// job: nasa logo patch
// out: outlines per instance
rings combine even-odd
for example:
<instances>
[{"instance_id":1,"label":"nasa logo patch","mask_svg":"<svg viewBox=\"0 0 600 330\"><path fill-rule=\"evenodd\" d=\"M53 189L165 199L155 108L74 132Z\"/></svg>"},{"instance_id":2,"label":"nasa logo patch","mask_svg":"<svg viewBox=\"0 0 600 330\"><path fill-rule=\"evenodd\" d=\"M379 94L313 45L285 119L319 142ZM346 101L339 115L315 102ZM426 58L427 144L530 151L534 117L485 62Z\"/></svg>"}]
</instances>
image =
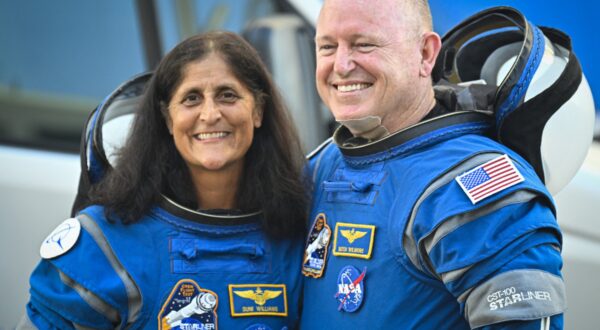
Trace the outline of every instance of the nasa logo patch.
<instances>
[{"instance_id":1,"label":"nasa logo patch","mask_svg":"<svg viewBox=\"0 0 600 330\"><path fill-rule=\"evenodd\" d=\"M339 304L338 311L343 310L347 312L354 312L359 309L363 302L365 289L363 282L366 274L366 266L361 274L356 267L349 265L342 268L338 276L337 287L337 291L334 297Z\"/></svg>"},{"instance_id":2,"label":"nasa logo patch","mask_svg":"<svg viewBox=\"0 0 600 330\"><path fill-rule=\"evenodd\" d=\"M304 256L302 268L302 273L306 276L317 278L322 277L326 263L328 248L331 237L331 230L326 220L325 214L321 213L317 215L317 216L312 226L308 236Z\"/></svg>"},{"instance_id":3,"label":"nasa logo patch","mask_svg":"<svg viewBox=\"0 0 600 330\"><path fill-rule=\"evenodd\" d=\"M247 330L273 330L270 327L264 324L254 324L244 329Z\"/></svg>"},{"instance_id":4,"label":"nasa logo patch","mask_svg":"<svg viewBox=\"0 0 600 330\"><path fill-rule=\"evenodd\" d=\"M79 220L76 218L69 218L63 222L52 231L43 242L40 248L40 254L43 259L50 259L62 255L71 249L77 241L80 234L81 228Z\"/></svg>"},{"instance_id":5,"label":"nasa logo patch","mask_svg":"<svg viewBox=\"0 0 600 330\"><path fill-rule=\"evenodd\" d=\"M158 315L158 329L163 330L169 330L174 328L181 329L193 329L214 330L218 329L217 324L217 318L218 296L212 291L203 289L194 281L190 279L183 279L176 284L161 309Z\"/></svg>"}]
</instances>

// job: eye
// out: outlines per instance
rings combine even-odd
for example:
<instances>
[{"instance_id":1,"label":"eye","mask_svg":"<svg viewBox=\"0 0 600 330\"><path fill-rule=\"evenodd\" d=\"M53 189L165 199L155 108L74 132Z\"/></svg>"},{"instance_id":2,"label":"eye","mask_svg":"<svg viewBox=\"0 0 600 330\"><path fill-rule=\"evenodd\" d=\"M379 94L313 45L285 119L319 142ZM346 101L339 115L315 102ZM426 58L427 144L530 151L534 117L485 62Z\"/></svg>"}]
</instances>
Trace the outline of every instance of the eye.
<instances>
[{"instance_id":1,"label":"eye","mask_svg":"<svg viewBox=\"0 0 600 330\"><path fill-rule=\"evenodd\" d=\"M368 43L362 42L364 43L358 43L356 44L356 48L361 52L368 52L372 51L376 47L374 44Z\"/></svg>"},{"instance_id":2,"label":"eye","mask_svg":"<svg viewBox=\"0 0 600 330\"><path fill-rule=\"evenodd\" d=\"M335 45L331 44L322 44L318 46L318 52L320 55L324 55L324 56L333 54L335 50Z\"/></svg>"},{"instance_id":3,"label":"eye","mask_svg":"<svg viewBox=\"0 0 600 330\"><path fill-rule=\"evenodd\" d=\"M182 102L183 105L188 106L193 106L199 104L202 100L201 96L199 94L195 93L190 93L185 96Z\"/></svg>"},{"instance_id":4,"label":"eye","mask_svg":"<svg viewBox=\"0 0 600 330\"><path fill-rule=\"evenodd\" d=\"M238 94L231 90L223 90L218 96L218 100L222 102L229 103L233 103L237 101L240 97L239 98Z\"/></svg>"}]
</instances>

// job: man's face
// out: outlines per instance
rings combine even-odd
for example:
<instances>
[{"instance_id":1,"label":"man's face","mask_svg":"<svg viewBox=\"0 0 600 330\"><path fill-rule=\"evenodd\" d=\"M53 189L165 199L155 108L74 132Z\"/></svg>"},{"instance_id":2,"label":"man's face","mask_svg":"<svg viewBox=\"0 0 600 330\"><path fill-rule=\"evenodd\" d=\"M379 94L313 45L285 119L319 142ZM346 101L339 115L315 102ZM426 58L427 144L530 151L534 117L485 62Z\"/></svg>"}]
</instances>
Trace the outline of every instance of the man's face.
<instances>
[{"instance_id":1,"label":"man's face","mask_svg":"<svg viewBox=\"0 0 600 330\"><path fill-rule=\"evenodd\" d=\"M382 120L382 124L391 132L403 127L409 112L417 103L420 94L418 81L421 58L420 41L415 24L418 20L408 18L411 14L403 10L404 5L398 4L396 0L366 1L355 0L326 0L316 26L316 56L317 60L316 77L317 88L321 97L338 121L363 118L367 116L379 116Z\"/></svg>"}]
</instances>

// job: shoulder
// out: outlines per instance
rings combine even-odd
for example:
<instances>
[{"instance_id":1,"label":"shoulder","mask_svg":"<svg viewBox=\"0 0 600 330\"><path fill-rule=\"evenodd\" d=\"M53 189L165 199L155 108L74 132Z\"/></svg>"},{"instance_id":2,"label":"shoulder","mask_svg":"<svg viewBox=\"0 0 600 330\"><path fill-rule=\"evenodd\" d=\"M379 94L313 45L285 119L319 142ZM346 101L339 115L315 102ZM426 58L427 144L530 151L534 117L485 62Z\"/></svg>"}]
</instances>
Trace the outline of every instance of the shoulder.
<instances>
[{"instance_id":1,"label":"shoulder","mask_svg":"<svg viewBox=\"0 0 600 330\"><path fill-rule=\"evenodd\" d=\"M556 222L554 205L552 198L530 165L515 153L496 143L477 139L461 141L472 145L455 145L457 150L462 149L458 156L448 156L454 159L450 166L439 165L445 168L426 186L414 205L406 225L404 247L407 251L414 251L410 261L420 269L435 274L446 272L481 261L486 257L498 252L513 240L539 230L548 231L560 241L560 231ZM443 256L449 253L457 257L451 261ZM425 268L418 260L430 260ZM462 152L469 148L470 152Z\"/></svg>"},{"instance_id":2,"label":"shoulder","mask_svg":"<svg viewBox=\"0 0 600 330\"><path fill-rule=\"evenodd\" d=\"M332 138L329 138L320 145L308 154L307 157L308 162L305 171L307 175L313 183L317 181L319 176L320 172L330 167L330 166L336 158L340 158L341 154L335 143L334 143Z\"/></svg>"},{"instance_id":3,"label":"shoulder","mask_svg":"<svg viewBox=\"0 0 600 330\"><path fill-rule=\"evenodd\" d=\"M327 148L333 145L334 145L332 136L323 142L318 146L310 152L309 151L308 155L305 157L310 161L322 154Z\"/></svg>"},{"instance_id":4,"label":"shoulder","mask_svg":"<svg viewBox=\"0 0 600 330\"><path fill-rule=\"evenodd\" d=\"M426 149L421 151L419 157L429 161L434 164L439 171L446 172L456 169L466 172L482 164L497 155L506 155L530 184L536 185L541 190L546 191L544 184L538 176L532 166L520 155L508 147L496 141L485 136L474 134L467 134L449 139L440 143L433 145ZM430 161L434 159L440 160L436 162ZM492 156L480 156L486 154Z\"/></svg>"},{"instance_id":5,"label":"shoulder","mask_svg":"<svg viewBox=\"0 0 600 330\"><path fill-rule=\"evenodd\" d=\"M42 243L40 250L42 259L30 277L31 292L30 315L34 315L33 321L40 324L57 322L66 326L75 324L87 327L117 327L127 314L130 293L138 292L135 285L126 271L105 238L98 224L101 220L79 214L76 218L67 219L55 228Z\"/></svg>"}]
</instances>

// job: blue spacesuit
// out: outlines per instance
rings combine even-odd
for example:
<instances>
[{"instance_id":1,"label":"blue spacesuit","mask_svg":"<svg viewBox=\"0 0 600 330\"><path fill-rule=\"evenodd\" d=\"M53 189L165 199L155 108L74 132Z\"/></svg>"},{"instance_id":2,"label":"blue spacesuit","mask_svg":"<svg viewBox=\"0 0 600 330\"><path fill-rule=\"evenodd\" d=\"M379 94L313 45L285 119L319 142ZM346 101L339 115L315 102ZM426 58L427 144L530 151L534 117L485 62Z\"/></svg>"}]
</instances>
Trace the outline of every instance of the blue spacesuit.
<instances>
[{"instance_id":1,"label":"blue spacesuit","mask_svg":"<svg viewBox=\"0 0 600 330\"><path fill-rule=\"evenodd\" d=\"M91 206L80 212L76 219L70 219L54 231L43 244L41 251L44 257L31 276L31 298L27 308L28 320L41 329L99 328L104 329L124 328L133 329L279 329L294 328L298 321L299 313L298 303L301 291L301 275L289 269L297 268L302 252L302 240L272 240L261 231L260 214L237 214L201 213L186 209L166 198L151 213L136 223L128 225L107 222L100 206Z\"/></svg>"},{"instance_id":2,"label":"blue spacesuit","mask_svg":"<svg viewBox=\"0 0 600 330\"><path fill-rule=\"evenodd\" d=\"M370 143L355 143L355 139L343 125L335 132L332 143L327 143L311 156L309 168L314 184L312 212L302 271L306 275L301 329L447 329L492 328L528 329L552 318L552 328L562 328L562 314L566 308L564 286L561 275L561 233L556 221L553 200L529 164L513 151L485 136L490 127L484 115L471 111L447 113L438 104L433 112L445 114Z\"/></svg>"}]
</instances>

